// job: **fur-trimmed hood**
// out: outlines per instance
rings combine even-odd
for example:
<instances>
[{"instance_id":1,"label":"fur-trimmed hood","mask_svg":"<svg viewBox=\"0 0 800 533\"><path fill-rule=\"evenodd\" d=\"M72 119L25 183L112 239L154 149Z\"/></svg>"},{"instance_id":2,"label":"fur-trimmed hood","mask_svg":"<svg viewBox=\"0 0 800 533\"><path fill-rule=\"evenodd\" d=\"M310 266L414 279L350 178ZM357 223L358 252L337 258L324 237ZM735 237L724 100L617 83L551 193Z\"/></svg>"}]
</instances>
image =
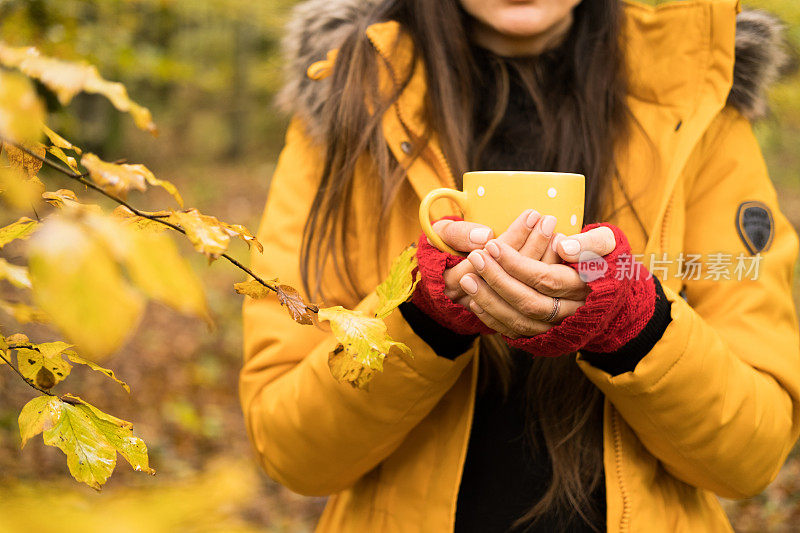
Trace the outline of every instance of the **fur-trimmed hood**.
<instances>
[{"instance_id":1,"label":"fur-trimmed hood","mask_svg":"<svg viewBox=\"0 0 800 533\"><path fill-rule=\"evenodd\" d=\"M285 65L284 84L276 99L277 106L288 114L298 114L304 118L312 136L322 138L322 108L327 95L327 83L313 80L307 76L307 68L316 61L324 59L328 51L338 47L359 21L366 16L379 0L306 0L295 7L286 29L283 47ZM748 119L756 120L767 114L767 101L766 90L788 66L789 58L783 35L783 24L774 16L763 11L745 10L738 15L736 33L734 79L727 103L734 106Z\"/></svg>"}]
</instances>

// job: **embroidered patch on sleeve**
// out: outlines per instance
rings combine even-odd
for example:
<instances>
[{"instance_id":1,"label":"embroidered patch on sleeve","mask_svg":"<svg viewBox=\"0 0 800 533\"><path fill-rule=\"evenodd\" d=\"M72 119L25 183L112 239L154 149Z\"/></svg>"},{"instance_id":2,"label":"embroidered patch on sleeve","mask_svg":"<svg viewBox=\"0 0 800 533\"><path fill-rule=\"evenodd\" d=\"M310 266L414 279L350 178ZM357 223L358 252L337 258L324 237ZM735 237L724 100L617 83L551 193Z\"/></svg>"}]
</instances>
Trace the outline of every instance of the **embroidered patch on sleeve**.
<instances>
[{"instance_id":1,"label":"embroidered patch on sleeve","mask_svg":"<svg viewBox=\"0 0 800 533\"><path fill-rule=\"evenodd\" d=\"M737 211L736 218L736 225L738 233L750 254L754 255L760 252L768 250L772 242L774 234L774 223L773 216L768 206L762 202L758 201L748 201L740 204Z\"/></svg>"}]
</instances>

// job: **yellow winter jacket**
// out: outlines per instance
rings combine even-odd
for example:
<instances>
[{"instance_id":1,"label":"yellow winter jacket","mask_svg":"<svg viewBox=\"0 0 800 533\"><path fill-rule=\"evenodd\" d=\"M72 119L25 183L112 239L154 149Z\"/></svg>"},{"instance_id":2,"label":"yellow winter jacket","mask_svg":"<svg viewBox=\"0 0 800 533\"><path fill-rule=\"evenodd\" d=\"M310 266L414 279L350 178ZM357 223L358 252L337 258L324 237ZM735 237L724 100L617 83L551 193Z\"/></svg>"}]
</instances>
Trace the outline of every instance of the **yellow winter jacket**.
<instances>
[{"instance_id":1,"label":"yellow winter jacket","mask_svg":"<svg viewBox=\"0 0 800 533\"><path fill-rule=\"evenodd\" d=\"M792 270L798 251L798 238L781 211L747 115L757 111L756 86L733 91L737 0L626 2L625 35L631 83L629 104L636 122L630 141L617 156L621 177L646 228L646 236L616 190L606 217L625 231L636 253L683 254L750 256L754 246L742 232L742 209L755 204L771 212L771 233L762 247L757 280L681 279L673 269L661 281L672 308L672 320L661 340L633 371L613 377L578 358L576 363L604 394L604 454L608 532L731 531L716 496L743 498L757 494L774 478L799 434L800 368L798 325L791 297ZM244 304L245 361L240 380L241 401L251 441L267 474L290 489L304 495L331 495L317 531L444 532L453 530L459 482L466 452L476 388L477 346L452 361L437 356L412 330L397 311L387 319L390 336L410 346L415 357L391 356L366 393L334 381L326 360L337 342L327 330L294 324L276 299L249 300ZM266 248L251 260L254 271L300 288L299 253L303 227L322 169L324 151L314 127L315 92L335 65L333 53L288 86L296 111L275 171L259 235ZM411 44L395 21L369 25L367 35L394 75L414 67L414 75L395 106L383 116L383 133L394 155L407 169L408 179L389 215L383 246L392 258L419 236L417 214L420 198L433 188L454 185L438 142L430 141L422 157L409 162L406 127L418 135L424 128L421 111L426 88L422 64L410 65ZM348 253L355 257L356 277L369 292L386 274L387 268L376 269L366 213L374 209L369 191L373 177L365 170L357 175L356 209ZM312 1L300 8L297 26L313 39L325 25L322 15L360 0ZM377 301L374 292L357 302L330 277L325 284L335 295L325 303L372 311ZM756 24L741 24L739 31L770 31ZM300 53L294 60L304 71L310 61ZM434 216L455 213L445 202ZM737 51L747 53L748 39L740 40Z\"/></svg>"}]
</instances>

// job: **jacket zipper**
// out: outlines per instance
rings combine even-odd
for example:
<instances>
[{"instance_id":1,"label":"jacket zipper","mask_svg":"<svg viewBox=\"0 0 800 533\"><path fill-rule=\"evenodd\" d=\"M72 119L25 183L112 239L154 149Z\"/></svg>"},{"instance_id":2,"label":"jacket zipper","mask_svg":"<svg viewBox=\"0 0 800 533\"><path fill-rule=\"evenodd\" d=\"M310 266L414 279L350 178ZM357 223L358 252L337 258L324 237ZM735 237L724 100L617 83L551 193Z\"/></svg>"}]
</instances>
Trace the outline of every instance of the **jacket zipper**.
<instances>
[{"instance_id":1,"label":"jacket zipper","mask_svg":"<svg viewBox=\"0 0 800 533\"><path fill-rule=\"evenodd\" d=\"M434 167L434 171L440 178L444 177L449 187L456 189L456 183L449 164L444 157L440 150L434 150L430 145L430 140L426 144L424 151L428 153L429 159ZM382 59L388 69L394 85L398 85L395 73L388 58L369 35L368 39L373 48ZM399 121L408 136L416 141L417 136L411 134L412 130L405 121L398 101L395 101L393 105ZM412 69L416 67L412 66Z\"/></svg>"},{"instance_id":2,"label":"jacket zipper","mask_svg":"<svg viewBox=\"0 0 800 533\"><path fill-rule=\"evenodd\" d=\"M630 503L628 496L626 487L623 481L622 472L622 437L619 425L619 415L616 409L611 405L609 405L611 412L614 441L615 467L618 483L622 500L622 511L618 531L622 533L629 531Z\"/></svg>"}]
</instances>

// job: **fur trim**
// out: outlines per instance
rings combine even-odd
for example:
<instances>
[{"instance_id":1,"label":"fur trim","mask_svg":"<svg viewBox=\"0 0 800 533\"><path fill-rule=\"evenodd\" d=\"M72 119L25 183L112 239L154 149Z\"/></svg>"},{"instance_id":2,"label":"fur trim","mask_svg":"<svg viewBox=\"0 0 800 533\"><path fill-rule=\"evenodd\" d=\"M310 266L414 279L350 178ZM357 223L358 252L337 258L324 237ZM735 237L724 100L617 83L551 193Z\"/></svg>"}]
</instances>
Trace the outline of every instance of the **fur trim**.
<instances>
[{"instance_id":1,"label":"fur trim","mask_svg":"<svg viewBox=\"0 0 800 533\"><path fill-rule=\"evenodd\" d=\"M277 106L287 114L297 114L305 120L311 137L318 140L324 138L322 109L330 91L330 81L326 79L316 81L309 78L306 73L311 63L324 59L329 50L339 47L348 34L363 20L380 0L307 0L295 6L283 42L285 82L276 99ZM746 10L737 16L734 77L733 86L728 98L728 104L735 107L751 121L765 116L767 110L766 90L789 67L789 59L783 39L784 25L774 16L762 11Z\"/></svg>"},{"instance_id":2,"label":"fur trim","mask_svg":"<svg viewBox=\"0 0 800 533\"><path fill-rule=\"evenodd\" d=\"M728 98L728 104L734 106L748 119L755 120L766 115L768 109L766 91L789 67L790 63L784 39L784 28L782 23L774 16L762 11L748 10L740 13L737 18L735 50L734 83Z\"/></svg>"},{"instance_id":3,"label":"fur trim","mask_svg":"<svg viewBox=\"0 0 800 533\"><path fill-rule=\"evenodd\" d=\"M330 90L330 81L326 79L316 81L307 77L307 69L314 62L324 59L328 51L339 47L346 37L380 0L306 0L294 7L282 43L284 58L284 85L276 97L276 105L287 114L297 114L304 119L312 138L321 140L324 136L322 114L322 109Z\"/></svg>"}]
</instances>

